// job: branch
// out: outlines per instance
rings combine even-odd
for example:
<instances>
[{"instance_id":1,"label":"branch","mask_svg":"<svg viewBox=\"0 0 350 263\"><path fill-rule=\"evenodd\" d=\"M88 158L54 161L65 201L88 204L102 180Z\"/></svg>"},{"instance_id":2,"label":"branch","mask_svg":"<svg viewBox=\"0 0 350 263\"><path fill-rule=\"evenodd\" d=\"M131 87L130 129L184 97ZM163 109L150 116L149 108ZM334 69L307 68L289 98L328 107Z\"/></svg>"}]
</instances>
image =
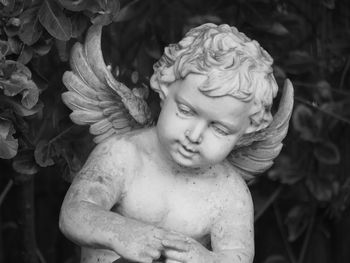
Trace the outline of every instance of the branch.
<instances>
[{"instance_id":1,"label":"branch","mask_svg":"<svg viewBox=\"0 0 350 263\"><path fill-rule=\"evenodd\" d=\"M281 184L270 196L266 202L265 202L263 206L256 214L254 218L254 222L256 222L264 213L276 199L279 195L283 188L283 187Z\"/></svg>"},{"instance_id":2,"label":"branch","mask_svg":"<svg viewBox=\"0 0 350 263\"><path fill-rule=\"evenodd\" d=\"M297 96L295 96L294 99L299 102L311 107L319 111L336 119L350 125L350 120L342 116L332 112L328 111L325 110L312 103Z\"/></svg>"},{"instance_id":3,"label":"branch","mask_svg":"<svg viewBox=\"0 0 350 263\"><path fill-rule=\"evenodd\" d=\"M8 192L9 192L13 185L13 181L14 180L10 179L6 186L5 187L5 188L1 194L0 197L0 208L2 204Z\"/></svg>"},{"instance_id":4,"label":"branch","mask_svg":"<svg viewBox=\"0 0 350 263\"><path fill-rule=\"evenodd\" d=\"M283 242L290 261L292 263L297 263L295 256L289 243L286 237L286 234L284 230L280 212L277 206L276 202L274 202L273 205L274 210L276 219Z\"/></svg>"},{"instance_id":5,"label":"branch","mask_svg":"<svg viewBox=\"0 0 350 263\"><path fill-rule=\"evenodd\" d=\"M309 224L305 239L304 240L303 244L302 249L299 256L298 263L302 263L304 260L308 247L310 240L310 239L313 229L315 221L315 213L313 213L312 217Z\"/></svg>"}]
</instances>

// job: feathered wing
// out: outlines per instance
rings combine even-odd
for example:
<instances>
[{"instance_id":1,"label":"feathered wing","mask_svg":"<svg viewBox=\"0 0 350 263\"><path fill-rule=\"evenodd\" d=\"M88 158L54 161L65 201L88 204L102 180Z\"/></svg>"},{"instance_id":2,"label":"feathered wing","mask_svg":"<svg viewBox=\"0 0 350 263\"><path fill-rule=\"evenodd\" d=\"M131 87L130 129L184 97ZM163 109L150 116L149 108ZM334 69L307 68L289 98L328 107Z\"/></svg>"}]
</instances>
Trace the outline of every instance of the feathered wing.
<instances>
[{"instance_id":1,"label":"feathered wing","mask_svg":"<svg viewBox=\"0 0 350 263\"><path fill-rule=\"evenodd\" d=\"M272 123L267 128L256 134L251 138L247 138L247 141L254 139L252 144L240 147L235 150L229 155L228 159L230 163L239 169L247 180L254 178L254 175L262 173L272 166L274 160L280 152L282 148L282 141L287 134L289 122L292 112L294 99L293 98L294 94L293 87L290 81L287 79L284 84L283 93L279 104L279 108L273 119Z\"/></svg>"},{"instance_id":2,"label":"feathered wing","mask_svg":"<svg viewBox=\"0 0 350 263\"><path fill-rule=\"evenodd\" d=\"M90 125L89 132L95 136L94 142L98 143L114 134L121 134L134 128L148 125L151 121L151 116L150 111L146 102L143 98L137 96L127 87L122 83L117 81L106 66L102 56L101 43L102 26L97 25L93 25L88 30L84 45L77 42L73 47L71 53L70 63L72 71L65 72L63 76L63 83L67 87L68 91L62 94L63 101L73 112L69 115L73 122L79 125Z\"/></svg>"}]
</instances>

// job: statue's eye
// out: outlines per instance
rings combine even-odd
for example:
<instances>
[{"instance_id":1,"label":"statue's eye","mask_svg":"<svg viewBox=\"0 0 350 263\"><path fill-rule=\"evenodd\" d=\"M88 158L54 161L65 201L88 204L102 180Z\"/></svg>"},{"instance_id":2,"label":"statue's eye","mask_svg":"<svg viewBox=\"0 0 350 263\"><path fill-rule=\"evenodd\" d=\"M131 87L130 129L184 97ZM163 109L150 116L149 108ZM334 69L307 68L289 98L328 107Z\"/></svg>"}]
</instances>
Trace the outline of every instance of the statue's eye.
<instances>
[{"instance_id":1,"label":"statue's eye","mask_svg":"<svg viewBox=\"0 0 350 263\"><path fill-rule=\"evenodd\" d=\"M183 115L188 116L192 116L194 114L192 110L187 106L182 104L178 104L177 107L178 107L178 111Z\"/></svg>"},{"instance_id":2,"label":"statue's eye","mask_svg":"<svg viewBox=\"0 0 350 263\"><path fill-rule=\"evenodd\" d=\"M223 136L226 136L230 134L230 131L226 128L220 125L214 124L213 123L212 127L215 132Z\"/></svg>"}]
</instances>

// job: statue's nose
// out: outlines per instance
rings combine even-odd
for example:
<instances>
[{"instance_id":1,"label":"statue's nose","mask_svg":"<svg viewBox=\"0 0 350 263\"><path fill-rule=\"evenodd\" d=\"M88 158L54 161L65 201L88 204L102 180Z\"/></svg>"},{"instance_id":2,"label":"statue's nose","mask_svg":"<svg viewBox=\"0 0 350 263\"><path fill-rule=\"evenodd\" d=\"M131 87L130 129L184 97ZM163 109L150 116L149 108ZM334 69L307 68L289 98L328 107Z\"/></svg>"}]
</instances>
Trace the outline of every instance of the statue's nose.
<instances>
[{"instance_id":1,"label":"statue's nose","mask_svg":"<svg viewBox=\"0 0 350 263\"><path fill-rule=\"evenodd\" d=\"M186 130L185 135L188 140L192 143L194 143L198 144L202 142L203 138L203 134L207 126L205 122L197 122L196 124L191 127L191 128Z\"/></svg>"}]
</instances>

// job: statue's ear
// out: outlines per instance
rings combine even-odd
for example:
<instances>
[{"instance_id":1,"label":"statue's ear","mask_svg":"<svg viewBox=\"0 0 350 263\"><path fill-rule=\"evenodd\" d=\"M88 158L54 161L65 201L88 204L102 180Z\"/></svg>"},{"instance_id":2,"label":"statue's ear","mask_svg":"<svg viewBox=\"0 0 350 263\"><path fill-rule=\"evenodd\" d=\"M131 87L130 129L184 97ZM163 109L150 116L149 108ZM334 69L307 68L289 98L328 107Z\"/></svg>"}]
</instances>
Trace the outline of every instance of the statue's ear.
<instances>
[{"instance_id":1,"label":"statue's ear","mask_svg":"<svg viewBox=\"0 0 350 263\"><path fill-rule=\"evenodd\" d=\"M245 132L245 134L252 133L259 131L266 128L271 122L272 120L272 116L270 111L265 111L261 110L261 106L259 105L254 104L251 109L249 116L250 122Z\"/></svg>"},{"instance_id":2,"label":"statue's ear","mask_svg":"<svg viewBox=\"0 0 350 263\"><path fill-rule=\"evenodd\" d=\"M269 125L265 122L263 121L259 124L258 124L251 122L247 129L246 128L245 134L253 133L263 129L267 127Z\"/></svg>"},{"instance_id":3,"label":"statue's ear","mask_svg":"<svg viewBox=\"0 0 350 263\"><path fill-rule=\"evenodd\" d=\"M169 85L163 82L160 82L157 78L155 74L153 74L150 80L150 84L153 90L157 92L158 93L161 100L161 105L163 101L167 96L169 92Z\"/></svg>"}]
</instances>

